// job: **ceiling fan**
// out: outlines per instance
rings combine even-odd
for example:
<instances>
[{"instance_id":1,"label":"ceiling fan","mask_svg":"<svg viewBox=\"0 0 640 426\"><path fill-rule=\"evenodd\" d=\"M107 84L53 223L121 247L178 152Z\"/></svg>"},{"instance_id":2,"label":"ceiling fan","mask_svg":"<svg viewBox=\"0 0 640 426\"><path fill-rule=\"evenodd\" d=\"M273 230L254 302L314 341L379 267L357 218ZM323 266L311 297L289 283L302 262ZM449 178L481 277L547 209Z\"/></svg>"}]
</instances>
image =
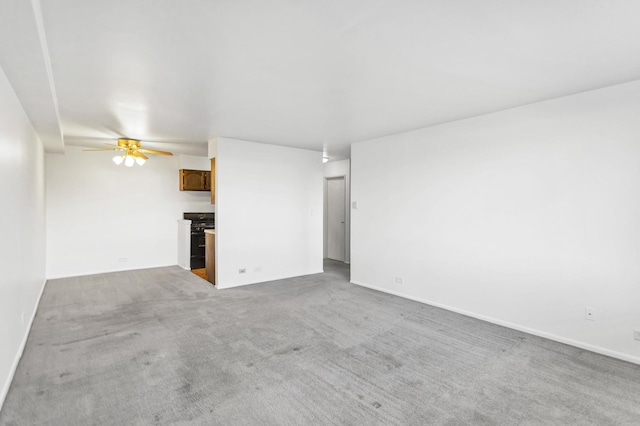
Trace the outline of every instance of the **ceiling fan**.
<instances>
[{"instance_id":1,"label":"ceiling fan","mask_svg":"<svg viewBox=\"0 0 640 426\"><path fill-rule=\"evenodd\" d=\"M117 145L106 143L109 148L84 149L83 151L106 151L108 150L119 151L121 152L112 159L117 166L124 162L124 166L131 167L136 163L141 166L149 159L144 154L148 154L172 156L171 152L146 149L142 148L139 140L125 138L121 138L117 140Z\"/></svg>"}]
</instances>

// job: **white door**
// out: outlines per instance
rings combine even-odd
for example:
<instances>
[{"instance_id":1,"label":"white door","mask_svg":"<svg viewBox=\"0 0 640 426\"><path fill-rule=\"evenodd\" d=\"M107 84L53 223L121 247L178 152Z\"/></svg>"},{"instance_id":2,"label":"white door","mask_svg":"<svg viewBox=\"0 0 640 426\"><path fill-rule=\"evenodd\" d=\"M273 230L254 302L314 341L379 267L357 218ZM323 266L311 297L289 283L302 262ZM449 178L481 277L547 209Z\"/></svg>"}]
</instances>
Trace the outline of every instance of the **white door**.
<instances>
[{"instance_id":1,"label":"white door","mask_svg":"<svg viewBox=\"0 0 640 426\"><path fill-rule=\"evenodd\" d=\"M327 247L327 258L345 262L346 241L345 220L345 177L327 179L327 236L328 240Z\"/></svg>"}]
</instances>

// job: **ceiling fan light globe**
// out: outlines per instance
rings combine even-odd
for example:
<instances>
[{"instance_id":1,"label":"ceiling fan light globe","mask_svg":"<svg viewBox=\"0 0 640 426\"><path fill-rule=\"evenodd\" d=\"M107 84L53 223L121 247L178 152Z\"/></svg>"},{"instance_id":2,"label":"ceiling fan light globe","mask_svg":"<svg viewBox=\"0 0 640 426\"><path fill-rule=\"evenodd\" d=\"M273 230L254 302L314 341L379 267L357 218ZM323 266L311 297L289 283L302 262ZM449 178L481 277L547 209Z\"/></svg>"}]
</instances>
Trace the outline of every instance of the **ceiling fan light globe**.
<instances>
[{"instance_id":1,"label":"ceiling fan light globe","mask_svg":"<svg viewBox=\"0 0 640 426\"><path fill-rule=\"evenodd\" d=\"M145 162L146 160L142 158L138 157L135 157L135 162L140 166L142 166Z\"/></svg>"},{"instance_id":2,"label":"ceiling fan light globe","mask_svg":"<svg viewBox=\"0 0 640 426\"><path fill-rule=\"evenodd\" d=\"M123 161L124 160L122 156L118 155L115 155L112 160L116 165L120 165Z\"/></svg>"},{"instance_id":3,"label":"ceiling fan light globe","mask_svg":"<svg viewBox=\"0 0 640 426\"><path fill-rule=\"evenodd\" d=\"M131 167L134 165L135 161L133 157L129 155L127 155L124 161L125 166L127 167Z\"/></svg>"}]
</instances>

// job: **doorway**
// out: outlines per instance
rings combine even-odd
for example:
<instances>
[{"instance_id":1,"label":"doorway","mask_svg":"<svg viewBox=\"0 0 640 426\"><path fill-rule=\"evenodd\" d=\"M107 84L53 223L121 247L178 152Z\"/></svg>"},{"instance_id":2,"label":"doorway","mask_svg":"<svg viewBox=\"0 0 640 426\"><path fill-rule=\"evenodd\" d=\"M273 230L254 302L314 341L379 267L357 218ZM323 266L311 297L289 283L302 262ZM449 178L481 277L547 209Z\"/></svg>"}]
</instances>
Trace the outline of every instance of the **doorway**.
<instances>
[{"instance_id":1,"label":"doorway","mask_svg":"<svg viewBox=\"0 0 640 426\"><path fill-rule=\"evenodd\" d=\"M346 239L346 181L345 176L326 178L327 190L327 195L326 222L327 230L326 234L327 238L327 258L343 262L346 262L346 248L347 244Z\"/></svg>"}]
</instances>

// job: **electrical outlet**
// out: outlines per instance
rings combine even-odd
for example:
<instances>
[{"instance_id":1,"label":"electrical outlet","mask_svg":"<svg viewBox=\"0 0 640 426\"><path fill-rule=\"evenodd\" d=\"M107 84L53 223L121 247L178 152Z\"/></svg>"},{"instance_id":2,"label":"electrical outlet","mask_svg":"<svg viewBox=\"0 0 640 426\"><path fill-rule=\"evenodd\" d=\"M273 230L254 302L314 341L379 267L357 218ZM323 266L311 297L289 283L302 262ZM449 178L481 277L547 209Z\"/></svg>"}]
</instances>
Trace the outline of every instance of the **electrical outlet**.
<instances>
[{"instance_id":1,"label":"electrical outlet","mask_svg":"<svg viewBox=\"0 0 640 426\"><path fill-rule=\"evenodd\" d=\"M595 321L596 317L595 316L595 309L589 307L585 307L585 318L586 320Z\"/></svg>"},{"instance_id":2,"label":"electrical outlet","mask_svg":"<svg viewBox=\"0 0 640 426\"><path fill-rule=\"evenodd\" d=\"M118 260L120 261L118 262L125 263L127 262L127 258L125 257L120 258Z\"/></svg>"},{"instance_id":3,"label":"electrical outlet","mask_svg":"<svg viewBox=\"0 0 640 426\"><path fill-rule=\"evenodd\" d=\"M357 201L353 201L352 204L352 209L358 209L358 203Z\"/></svg>"},{"instance_id":4,"label":"electrical outlet","mask_svg":"<svg viewBox=\"0 0 640 426\"><path fill-rule=\"evenodd\" d=\"M258 267L254 267L254 271L255 273L259 273L262 272L262 267L260 266L256 266Z\"/></svg>"},{"instance_id":5,"label":"electrical outlet","mask_svg":"<svg viewBox=\"0 0 640 426\"><path fill-rule=\"evenodd\" d=\"M395 282L398 284L404 284L404 278L402 277L396 276L395 278Z\"/></svg>"},{"instance_id":6,"label":"electrical outlet","mask_svg":"<svg viewBox=\"0 0 640 426\"><path fill-rule=\"evenodd\" d=\"M634 330L634 339L638 341L640 341L640 330Z\"/></svg>"},{"instance_id":7,"label":"electrical outlet","mask_svg":"<svg viewBox=\"0 0 640 426\"><path fill-rule=\"evenodd\" d=\"M239 270L239 274L243 274L246 273L246 268L240 268Z\"/></svg>"}]
</instances>

